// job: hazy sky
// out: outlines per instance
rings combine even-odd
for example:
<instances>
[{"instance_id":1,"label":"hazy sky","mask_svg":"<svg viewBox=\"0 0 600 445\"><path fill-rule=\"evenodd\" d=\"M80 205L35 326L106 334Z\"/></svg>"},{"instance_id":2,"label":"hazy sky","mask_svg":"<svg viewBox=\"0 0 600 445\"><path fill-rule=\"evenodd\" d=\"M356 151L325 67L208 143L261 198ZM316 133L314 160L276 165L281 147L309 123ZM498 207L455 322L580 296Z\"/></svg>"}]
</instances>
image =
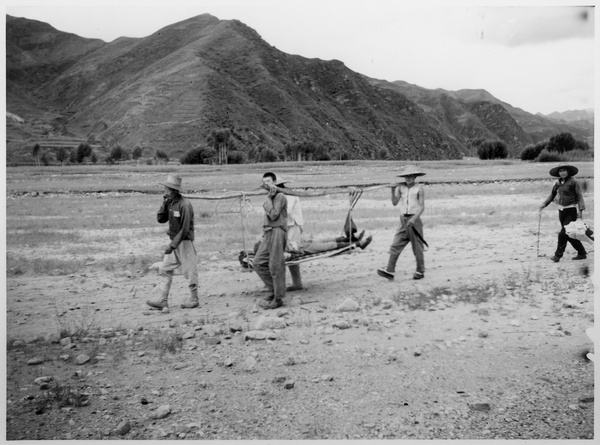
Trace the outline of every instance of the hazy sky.
<instances>
[{"instance_id":1,"label":"hazy sky","mask_svg":"<svg viewBox=\"0 0 600 445\"><path fill-rule=\"evenodd\" d=\"M257 31L266 42L287 53L326 60L339 59L350 69L374 78L406 81L426 88L461 89L485 89L498 98L532 113L594 108L594 72L598 50L594 37L596 0L578 3L591 5L583 8L570 1L537 3L524 1L518 3L470 1L339 0L71 0L4 0L6 14L47 22L59 30L109 42L119 37L145 37L163 27L207 12L221 19L238 19Z\"/></svg>"}]
</instances>

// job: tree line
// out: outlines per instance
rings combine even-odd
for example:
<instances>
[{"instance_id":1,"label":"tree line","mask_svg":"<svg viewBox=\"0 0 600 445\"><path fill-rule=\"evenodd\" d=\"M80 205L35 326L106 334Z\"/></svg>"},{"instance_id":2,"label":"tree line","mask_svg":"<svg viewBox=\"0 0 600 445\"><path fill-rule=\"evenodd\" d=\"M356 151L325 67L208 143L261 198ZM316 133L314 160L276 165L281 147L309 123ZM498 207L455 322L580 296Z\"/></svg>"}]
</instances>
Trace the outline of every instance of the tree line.
<instances>
[{"instance_id":1,"label":"tree line","mask_svg":"<svg viewBox=\"0 0 600 445\"><path fill-rule=\"evenodd\" d=\"M350 157L347 151L339 148L332 142L316 142L305 139L286 143L281 150L276 150L265 144L259 144L248 148L237 139L230 128L220 128L211 130L205 142L186 152L178 161L182 164L239 164L261 162L296 161L315 161L348 160ZM110 139L106 143L112 145L109 152L101 158L93 149L89 142L83 143L72 149L60 147L52 152L43 152L39 142L33 146L32 155L38 165L50 165L52 156L62 165L87 163L96 164L101 161L109 165L129 160L138 160L150 149L137 146L130 151ZM570 133L561 133L551 137L547 140L526 147L520 154L521 160L544 162L554 162L578 159L585 160L593 156L588 143L577 139ZM504 159L508 157L508 148L505 142L497 140L476 139L468 141L468 145L477 150L477 155L481 160ZM160 149L156 149L151 158L146 159L147 164L160 164L167 163L171 160L168 154ZM370 151L368 158L375 160L391 159L388 148L382 147Z\"/></svg>"}]
</instances>

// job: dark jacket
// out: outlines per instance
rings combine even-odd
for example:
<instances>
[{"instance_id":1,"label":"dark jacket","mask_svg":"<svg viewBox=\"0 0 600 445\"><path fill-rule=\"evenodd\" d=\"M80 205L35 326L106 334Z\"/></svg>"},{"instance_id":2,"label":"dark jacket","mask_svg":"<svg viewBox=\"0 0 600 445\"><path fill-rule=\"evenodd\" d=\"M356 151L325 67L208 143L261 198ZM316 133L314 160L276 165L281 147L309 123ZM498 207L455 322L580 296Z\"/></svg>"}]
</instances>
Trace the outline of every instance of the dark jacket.
<instances>
[{"instance_id":1,"label":"dark jacket","mask_svg":"<svg viewBox=\"0 0 600 445\"><path fill-rule=\"evenodd\" d=\"M194 241L194 212L192 204L180 195L173 198L165 198L157 214L157 219L159 223L164 223L169 222L168 234L171 240L170 246L175 250L182 240Z\"/></svg>"},{"instance_id":2,"label":"dark jacket","mask_svg":"<svg viewBox=\"0 0 600 445\"><path fill-rule=\"evenodd\" d=\"M548 198L544 201L543 206L545 207L551 203L558 195L557 204L565 207L567 206L578 205L580 211L585 210L585 205L580 185L576 179L569 177L564 182L561 180L556 181Z\"/></svg>"}]
</instances>

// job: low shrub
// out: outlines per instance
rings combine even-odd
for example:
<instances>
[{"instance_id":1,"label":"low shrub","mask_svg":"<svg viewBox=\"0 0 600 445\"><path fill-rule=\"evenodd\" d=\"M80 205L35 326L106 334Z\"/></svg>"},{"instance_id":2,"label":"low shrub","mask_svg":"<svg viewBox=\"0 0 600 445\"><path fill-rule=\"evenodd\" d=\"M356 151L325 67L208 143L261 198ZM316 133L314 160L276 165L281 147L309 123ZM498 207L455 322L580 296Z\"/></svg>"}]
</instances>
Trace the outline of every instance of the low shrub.
<instances>
[{"instance_id":1,"label":"low shrub","mask_svg":"<svg viewBox=\"0 0 600 445\"><path fill-rule=\"evenodd\" d=\"M540 152L540 153L536 159L536 162L564 162L566 161L566 157L556 152L550 152L545 149Z\"/></svg>"},{"instance_id":2,"label":"low shrub","mask_svg":"<svg viewBox=\"0 0 600 445\"><path fill-rule=\"evenodd\" d=\"M525 161L529 160L532 161L536 159L539 155L542 150L546 147L546 143L540 143L530 146L528 146L522 151L520 155L520 159Z\"/></svg>"}]
</instances>

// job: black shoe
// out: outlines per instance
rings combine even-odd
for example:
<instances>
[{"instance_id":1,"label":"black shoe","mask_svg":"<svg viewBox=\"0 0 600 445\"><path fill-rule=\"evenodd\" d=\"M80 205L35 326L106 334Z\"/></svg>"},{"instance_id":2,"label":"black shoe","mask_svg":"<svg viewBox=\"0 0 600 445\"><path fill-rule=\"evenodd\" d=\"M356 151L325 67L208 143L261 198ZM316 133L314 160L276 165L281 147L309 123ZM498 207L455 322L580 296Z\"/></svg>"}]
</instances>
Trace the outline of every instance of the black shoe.
<instances>
[{"instance_id":1,"label":"black shoe","mask_svg":"<svg viewBox=\"0 0 600 445\"><path fill-rule=\"evenodd\" d=\"M373 238L372 236L368 236L364 241L360 241L355 244L363 250L370 244Z\"/></svg>"},{"instance_id":2,"label":"black shoe","mask_svg":"<svg viewBox=\"0 0 600 445\"><path fill-rule=\"evenodd\" d=\"M560 257L559 257L555 255L551 257L551 260L554 262L558 262L560 261Z\"/></svg>"},{"instance_id":3,"label":"black shoe","mask_svg":"<svg viewBox=\"0 0 600 445\"><path fill-rule=\"evenodd\" d=\"M268 295L263 297L262 300L266 302L269 302L273 300L275 296L273 295L275 294L268 294Z\"/></svg>"},{"instance_id":4,"label":"black shoe","mask_svg":"<svg viewBox=\"0 0 600 445\"><path fill-rule=\"evenodd\" d=\"M393 280L394 278L394 274L389 272L385 269L378 269L377 271L378 275L379 275L390 280Z\"/></svg>"},{"instance_id":5,"label":"black shoe","mask_svg":"<svg viewBox=\"0 0 600 445\"><path fill-rule=\"evenodd\" d=\"M281 299L274 299L270 301L271 302L261 304L260 306L264 309L275 309L280 307L283 306L283 303Z\"/></svg>"},{"instance_id":6,"label":"black shoe","mask_svg":"<svg viewBox=\"0 0 600 445\"><path fill-rule=\"evenodd\" d=\"M587 255L585 254L578 254L578 255L572 258L572 260L582 260L587 259Z\"/></svg>"},{"instance_id":7,"label":"black shoe","mask_svg":"<svg viewBox=\"0 0 600 445\"><path fill-rule=\"evenodd\" d=\"M302 290L303 288L303 286L301 285L291 285L293 286L288 286L286 289L287 292L297 291L298 290Z\"/></svg>"},{"instance_id":8,"label":"black shoe","mask_svg":"<svg viewBox=\"0 0 600 445\"><path fill-rule=\"evenodd\" d=\"M413 275L413 279L416 280L418 280L424 278L424 274L420 272L415 272Z\"/></svg>"}]
</instances>

